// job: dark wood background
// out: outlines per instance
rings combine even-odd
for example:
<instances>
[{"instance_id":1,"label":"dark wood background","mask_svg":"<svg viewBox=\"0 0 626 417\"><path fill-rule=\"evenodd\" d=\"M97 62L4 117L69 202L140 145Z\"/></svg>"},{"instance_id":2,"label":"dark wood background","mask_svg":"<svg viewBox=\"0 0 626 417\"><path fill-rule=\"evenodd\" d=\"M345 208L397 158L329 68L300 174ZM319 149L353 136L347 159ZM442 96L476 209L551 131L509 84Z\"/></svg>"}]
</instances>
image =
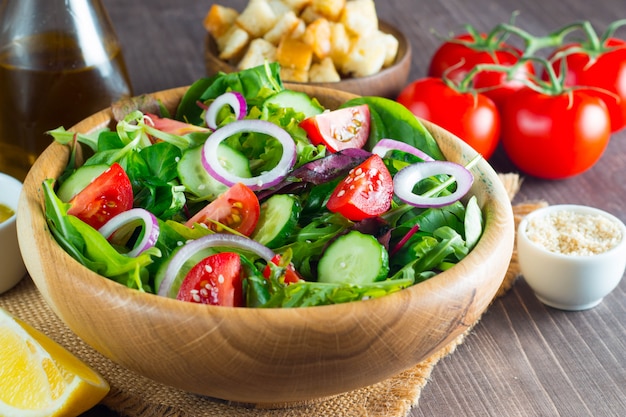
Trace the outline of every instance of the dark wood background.
<instances>
[{"instance_id":1,"label":"dark wood background","mask_svg":"<svg viewBox=\"0 0 626 417\"><path fill-rule=\"evenodd\" d=\"M546 307L537 300L522 278L510 292L491 307L466 341L456 352L437 365L417 407L411 413L412 417L457 416L481 417L486 416L626 416L626 280L596 308L582 312L564 312ZM441 0L437 1L391 0L376 2L380 18L394 24L406 33L413 47L411 79L424 76L431 56L445 35L462 32L466 23L486 32L498 23L508 21L517 10L516 24L539 36L576 20L588 20L601 32L611 21L626 17L626 2L622 0ZM139 94L186 85L205 75L203 49L205 32L201 23L212 2L187 0L154 0L148 1L102 0L108 10L122 44L135 93ZM614 135L605 154L596 166L582 175L562 181L546 181L526 178L515 202L543 199L551 203L581 203L608 210L626 222L626 130ZM493 166L501 172L514 172L515 168L499 150L492 159ZM248 0L224 1L220 3L242 9ZM626 39L626 27L617 32Z\"/></svg>"}]
</instances>

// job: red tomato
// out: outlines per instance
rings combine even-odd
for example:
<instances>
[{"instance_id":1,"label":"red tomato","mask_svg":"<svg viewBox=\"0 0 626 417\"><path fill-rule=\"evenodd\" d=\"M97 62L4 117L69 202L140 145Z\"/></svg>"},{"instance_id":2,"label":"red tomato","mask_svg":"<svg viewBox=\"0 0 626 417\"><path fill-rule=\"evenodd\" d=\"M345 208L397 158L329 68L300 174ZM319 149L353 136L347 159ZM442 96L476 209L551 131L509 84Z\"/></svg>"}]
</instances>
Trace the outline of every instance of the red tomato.
<instances>
[{"instance_id":1,"label":"red tomato","mask_svg":"<svg viewBox=\"0 0 626 417\"><path fill-rule=\"evenodd\" d=\"M552 66L558 76L563 66L563 59L566 64L565 85L570 87L579 86L597 87L588 91L589 94L596 95L604 100L607 105L610 116L612 133L620 130L626 126L626 41L612 38L607 41L604 49L596 53L579 49L580 45L575 44L565 45L552 55ZM567 54L563 52L570 48L578 48L575 52ZM555 59L555 54L564 54ZM545 73L542 78L547 79Z\"/></svg>"},{"instance_id":2,"label":"red tomato","mask_svg":"<svg viewBox=\"0 0 626 417\"><path fill-rule=\"evenodd\" d=\"M300 125L306 132L311 142L316 145L322 144L326 146L329 151L333 153L346 148L362 148L368 139L370 130L370 111L368 106L364 104L323 113L303 120Z\"/></svg>"},{"instance_id":3,"label":"red tomato","mask_svg":"<svg viewBox=\"0 0 626 417\"><path fill-rule=\"evenodd\" d=\"M243 306L244 302L242 283L241 258L238 254L230 252L224 252L208 256L193 267L188 273L182 283L176 298L183 301L205 304L234 307Z\"/></svg>"},{"instance_id":4,"label":"red tomato","mask_svg":"<svg viewBox=\"0 0 626 417\"><path fill-rule=\"evenodd\" d=\"M357 221L378 216L389 209L393 195L393 185L391 176L383 161L379 156L374 154L349 172L348 176L339 183L331 195L327 203L327 207L330 211L339 213L351 220Z\"/></svg>"},{"instance_id":5,"label":"red tomato","mask_svg":"<svg viewBox=\"0 0 626 417\"><path fill-rule=\"evenodd\" d=\"M503 128L502 137L504 150L515 165L527 174L546 179L561 179L579 174L587 170L598 161L606 147L610 137L610 121L606 105L602 100L581 90L574 90L556 95L548 95L526 88L515 93L505 103L502 113Z\"/></svg>"},{"instance_id":6,"label":"red tomato","mask_svg":"<svg viewBox=\"0 0 626 417\"><path fill-rule=\"evenodd\" d=\"M295 269L292 263L286 266L285 272L284 279L285 284L289 284L298 282L302 280L302 279L298 273ZM281 261L281 254L276 254L270 261L276 265L280 265ZM271 271L269 264L263 271L263 275L266 279L270 277Z\"/></svg>"},{"instance_id":7,"label":"red tomato","mask_svg":"<svg viewBox=\"0 0 626 417\"><path fill-rule=\"evenodd\" d=\"M415 81L404 88L396 100L405 106L417 116L440 126L454 134L470 145L486 159L490 158L498 144L500 133L500 115L493 101L482 94L470 92L460 92L449 86L442 79L429 77Z\"/></svg>"},{"instance_id":8,"label":"red tomato","mask_svg":"<svg viewBox=\"0 0 626 417\"><path fill-rule=\"evenodd\" d=\"M212 202L206 206L186 222L186 226L191 227L196 223L203 223L210 229L219 232L224 230L213 222L219 222L244 235L249 236L254 230L257 224L260 214L260 205L257 197L255 193L243 184L237 183L231 187Z\"/></svg>"},{"instance_id":9,"label":"red tomato","mask_svg":"<svg viewBox=\"0 0 626 417\"><path fill-rule=\"evenodd\" d=\"M482 64L494 64L511 67L518 62L522 52L518 49L501 42L491 45L486 41L486 35L482 34L479 39L475 39L473 35L468 33L456 37L442 44L432 57L428 72L428 76L441 78L445 76L456 84L462 81L475 66ZM507 79L507 73L498 71L479 71L472 80L474 89L479 90L494 101L497 106L501 106L505 98L513 92L518 90L525 85L519 80L528 79L530 74L534 74L534 68L530 61L521 65L512 79Z\"/></svg>"},{"instance_id":10,"label":"red tomato","mask_svg":"<svg viewBox=\"0 0 626 417\"><path fill-rule=\"evenodd\" d=\"M113 163L110 168L97 177L79 193L71 199L68 214L73 215L77 217L97 230L102 226L111 218L118 214L133 208L133 195L132 186L128 176L122 167L117 163Z\"/></svg>"}]
</instances>

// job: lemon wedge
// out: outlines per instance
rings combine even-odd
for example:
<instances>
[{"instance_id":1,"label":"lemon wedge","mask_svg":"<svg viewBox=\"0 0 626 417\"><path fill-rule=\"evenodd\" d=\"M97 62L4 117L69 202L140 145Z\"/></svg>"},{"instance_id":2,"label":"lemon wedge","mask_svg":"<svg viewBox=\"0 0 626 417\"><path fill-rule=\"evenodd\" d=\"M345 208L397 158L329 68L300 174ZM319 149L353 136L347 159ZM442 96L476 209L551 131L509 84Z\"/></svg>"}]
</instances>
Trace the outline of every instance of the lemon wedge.
<instances>
[{"instance_id":1,"label":"lemon wedge","mask_svg":"<svg viewBox=\"0 0 626 417\"><path fill-rule=\"evenodd\" d=\"M52 416L77 416L95 406L109 391L109 385L100 375L63 347L42 333L0 308L0 416L9 417L35 416L39 417Z\"/></svg>"}]
</instances>

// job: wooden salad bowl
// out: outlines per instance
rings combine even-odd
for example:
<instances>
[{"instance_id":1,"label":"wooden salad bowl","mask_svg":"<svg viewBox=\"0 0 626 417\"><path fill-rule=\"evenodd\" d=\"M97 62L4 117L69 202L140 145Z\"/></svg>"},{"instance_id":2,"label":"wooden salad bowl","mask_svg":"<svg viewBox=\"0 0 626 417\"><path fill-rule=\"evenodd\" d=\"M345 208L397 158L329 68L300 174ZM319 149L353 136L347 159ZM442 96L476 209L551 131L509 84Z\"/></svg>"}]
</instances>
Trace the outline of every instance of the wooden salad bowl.
<instances>
[{"instance_id":1,"label":"wooden salad bowl","mask_svg":"<svg viewBox=\"0 0 626 417\"><path fill-rule=\"evenodd\" d=\"M410 43L402 32L390 24L379 20L379 27L382 32L392 34L399 41L397 57L394 64L371 76L343 78L338 82L324 82L294 83L336 89L362 96L380 96L395 99L406 85L410 73L412 50ZM229 73L239 71L233 64L218 57L217 45L213 36L207 34L205 40L205 64L208 76L222 72Z\"/></svg>"},{"instance_id":2,"label":"wooden salad bowl","mask_svg":"<svg viewBox=\"0 0 626 417\"><path fill-rule=\"evenodd\" d=\"M231 308L193 304L133 290L92 272L77 262L58 245L48 230L43 210L42 180L59 176L68 160L69 150L54 142L38 159L25 180L19 205L18 232L21 248L28 271L45 300L68 327L87 343L113 361L155 381L190 392L236 402L262 404L282 404L324 398L379 382L415 365L446 345L473 325L490 304L505 275L513 249L514 233L512 209L506 192L497 175L487 162L482 160L472 170L476 178L472 189L486 217L484 234L472 252L457 265L431 279L382 298L336 305L286 309ZM436 126L426 123L448 160L466 163L477 153L456 137ZM326 107L333 108L353 96L347 93L312 86L292 85L319 99ZM105 109L78 123L72 130L86 133L111 124L112 113ZM153 94L172 110L177 106L185 87Z\"/></svg>"}]
</instances>

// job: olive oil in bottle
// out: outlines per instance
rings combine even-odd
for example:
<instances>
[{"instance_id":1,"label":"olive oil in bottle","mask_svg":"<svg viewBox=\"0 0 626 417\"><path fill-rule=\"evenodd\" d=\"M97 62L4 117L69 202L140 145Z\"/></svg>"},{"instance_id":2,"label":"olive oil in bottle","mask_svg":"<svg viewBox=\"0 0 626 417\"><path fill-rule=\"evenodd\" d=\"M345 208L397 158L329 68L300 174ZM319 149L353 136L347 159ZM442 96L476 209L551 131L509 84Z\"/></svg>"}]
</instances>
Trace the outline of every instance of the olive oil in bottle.
<instances>
[{"instance_id":1,"label":"olive oil in bottle","mask_svg":"<svg viewBox=\"0 0 626 417\"><path fill-rule=\"evenodd\" d=\"M114 101L131 94L130 84L119 44L112 30L108 17L99 0L4 0L0 9L0 170L22 180L37 157L53 140L45 132L61 126L67 129L86 117L111 105ZM47 19L9 18L19 16L39 15L42 10L47 13Z\"/></svg>"}]
</instances>

